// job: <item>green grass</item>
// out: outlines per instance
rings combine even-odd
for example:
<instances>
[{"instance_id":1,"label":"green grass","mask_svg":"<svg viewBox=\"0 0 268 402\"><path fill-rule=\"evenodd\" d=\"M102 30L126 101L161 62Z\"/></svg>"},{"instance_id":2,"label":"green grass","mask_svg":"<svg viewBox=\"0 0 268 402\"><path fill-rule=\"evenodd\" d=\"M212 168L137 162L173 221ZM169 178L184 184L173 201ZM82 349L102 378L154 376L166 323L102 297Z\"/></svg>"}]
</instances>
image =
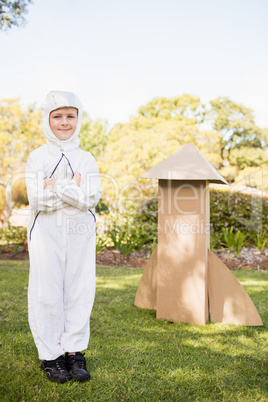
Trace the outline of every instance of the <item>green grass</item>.
<instances>
[{"instance_id":1,"label":"green grass","mask_svg":"<svg viewBox=\"0 0 268 402\"><path fill-rule=\"evenodd\" d=\"M135 308L133 304L137 288L143 271L137 268L99 267L97 271L97 295L92 316L90 345L86 355L92 378L90 382L85 383L71 382L64 384L50 383L41 369L36 350L27 322L27 298L28 262L20 261L0 261L0 401L196 401L268 401L267 347L268 343L268 272L254 271L234 271L235 275L246 289L258 309L264 323L264 327L251 327L217 324L209 324L202 326L174 323L163 320L156 320L154 311Z\"/></svg>"}]
</instances>

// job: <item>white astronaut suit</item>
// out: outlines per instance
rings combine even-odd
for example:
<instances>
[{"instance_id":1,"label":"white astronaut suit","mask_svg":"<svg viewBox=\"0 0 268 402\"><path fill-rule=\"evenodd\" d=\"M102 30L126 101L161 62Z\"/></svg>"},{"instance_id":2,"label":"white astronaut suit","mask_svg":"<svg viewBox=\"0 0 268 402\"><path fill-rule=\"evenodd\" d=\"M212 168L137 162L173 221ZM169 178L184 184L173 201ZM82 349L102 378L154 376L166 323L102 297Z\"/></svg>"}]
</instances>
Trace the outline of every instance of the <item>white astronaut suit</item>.
<instances>
[{"instance_id":1,"label":"white astronaut suit","mask_svg":"<svg viewBox=\"0 0 268 402\"><path fill-rule=\"evenodd\" d=\"M28 300L29 322L36 346L41 360L54 360L64 353L81 351L87 348L89 339L89 321L95 295L95 223L94 208L97 204L102 193L99 173L95 159L91 154L80 149L78 135L80 130L82 117L82 107L78 98L72 92L52 91L48 95L42 107L43 111L42 120L47 143L33 151L28 158L26 170L26 182L29 201L30 215L28 225L28 244L30 260L30 266ZM66 140L60 140L53 133L49 124L49 118L50 112L62 107L74 107L78 109L78 117L76 130L72 137ZM53 190L44 189L44 181L48 177L56 180ZM79 187L73 177L76 172L81 173L81 183Z\"/></svg>"}]
</instances>

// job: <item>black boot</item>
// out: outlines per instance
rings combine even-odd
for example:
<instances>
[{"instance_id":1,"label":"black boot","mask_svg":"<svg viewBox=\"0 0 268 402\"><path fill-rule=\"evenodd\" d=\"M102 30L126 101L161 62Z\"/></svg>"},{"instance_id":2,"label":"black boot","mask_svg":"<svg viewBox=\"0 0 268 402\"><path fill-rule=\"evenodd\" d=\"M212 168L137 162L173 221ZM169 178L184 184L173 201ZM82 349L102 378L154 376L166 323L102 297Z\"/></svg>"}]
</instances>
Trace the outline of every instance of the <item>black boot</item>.
<instances>
[{"instance_id":1,"label":"black boot","mask_svg":"<svg viewBox=\"0 0 268 402\"><path fill-rule=\"evenodd\" d=\"M57 359L53 360L46 360L42 361L41 367L46 373L47 377L50 381L63 383L72 379L72 377L70 373L69 373L67 369L65 360L63 356L59 356Z\"/></svg>"},{"instance_id":2,"label":"black boot","mask_svg":"<svg viewBox=\"0 0 268 402\"><path fill-rule=\"evenodd\" d=\"M65 359L67 368L69 372L74 379L78 381L86 381L90 379L90 375L87 370L86 365L86 361L84 356L85 355L77 351L75 355L70 355L66 352Z\"/></svg>"}]
</instances>

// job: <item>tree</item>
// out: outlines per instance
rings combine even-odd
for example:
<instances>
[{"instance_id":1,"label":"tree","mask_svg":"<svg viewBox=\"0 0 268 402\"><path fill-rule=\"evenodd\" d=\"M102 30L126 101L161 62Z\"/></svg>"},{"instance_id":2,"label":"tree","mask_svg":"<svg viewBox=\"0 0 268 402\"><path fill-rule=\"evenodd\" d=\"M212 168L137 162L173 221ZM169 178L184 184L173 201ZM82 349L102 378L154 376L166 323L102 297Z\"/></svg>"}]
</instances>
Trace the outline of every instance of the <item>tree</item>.
<instances>
[{"instance_id":1,"label":"tree","mask_svg":"<svg viewBox=\"0 0 268 402\"><path fill-rule=\"evenodd\" d=\"M86 112L83 113L83 118L79 137L80 137L80 147L86 151L93 153L92 154L95 158L99 157L104 151L107 144L108 138L108 125L107 121L99 119L94 120L90 119L90 118Z\"/></svg>"},{"instance_id":2,"label":"tree","mask_svg":"<svg viewBox=\"0 0 268 402\"><path fill-rule=\"evenodd\" d=\"M104 192L104 196L111 207L118 207L123 211L133 205L141 203L144 197L150 197L154 195L156 190L148 180L137 180L140 175L175 152L182 146L191 141L217 168L221 163L220 150L220 134L215 130L208 131L201 128L205 109L199 98L188 95L183 95L179 97L170 99L162 98L157 98L139 109L137 116L132 117L128 123L115 125L109 134L108 141L104 154L98 161L101 172L106 173L102 180Z\"/></svg>"},{"instance_id":3,"label":"tree","mask_svg":"<svg viewBox=\"0 0 268 402\"><path fill-rule=\"evenodd\" d=\"M229 157L229 161L231 166L237 166L239 170L242 170L248 167L254 167L256 168L260 166L268 163L268 154L260 147L237 147L239 148L234 148L230 153Z\"/></svg>"},{"instance_id":4,"label":"tree","mask_svg":"<svg viewBox=\"0 0 268 402\"><path fill-rule=\"evenodd\" d=\"M144 106L140 107L139 112L138 110L139 115L147 117L153 117L155 118L160 117L166 120L169 120L175 117L189 118L195 121L195 123L200 123L203 121L205 113L205 107L200 101L199 97L194 97L187 94L183 94L182 96L170 98L171 99L163 98L156 98Z\"/></svg>"},{"instance_id":5,"label":"tree","mask_svg":"<svg viewBox=\"0 0 268 402\"><path fill-rule=\"evenodd\" d=\"M234 181L237 174L242 170L250 166L255 168L267 163L267 130L259 128L255 123L252 110L234 102L227 98L220 98L213 100L207 105L202 104L199 98L184 94L184 95L172 98L156 98L147 104L139 108L137 115L130 118L129 122L115 125L110 132L105 150L98 162L101 170L105 175L102 180L103 184L104 195L110 207L119 207L121 212L133 205L141 204L143 199L155 195L157 187L153 185L152 181L144 180L138 180L139 176L189 142L193 143L206 159L228 179Z\"/></svg>"},{"instance_id":6,"label":"tree","mask_svg":"<svg viewBox=\"0 0 268 402\"><path fill-rule=\"evenodd\" d=\"M5 191L5 207L3 213L3 218L4 224L7 224L12 212L12 186L16 179L21 179L21 175L18 174L21 170L26 161L30 151L44 143L41 127L41 110L35 110L34 106L30 106L24 111L17 99L4 99L0 101L0 156L1 160L0 175L0 185L4 187Z\"/></svg>"},{"instance_id":7,"label":"tree","mask_svg":"<svg viewBox=\"0 0 268 402\"><path fill-rule=\"evenodd\" d=\"M224 164L229 164L236 165L238 160L236 156L239 152L239 156L246 153L250 158L250 153L260 157L255 162L258 166L262 161L267 160L266 150L268 145L268 135L267 129L262 129L255 124L254 116L251 109L232 101L226 97L220 97L210 102L211 107L206 114L207 121L211 124L213 129L219 132L221 136L221 156ZM252 167L252 160L249 163L248 157L244 156L242 165L240 164L239 168L242 168L248 165L248 162Z\"/></svg>"},{"instance_id":8,"label":"tree","mask_svg":"<svg viewBox=\"0 0 268 402\"><path fill-rule=\"evenodd\" d=\"M25 21L24 16L27 12L27 6L32 3L32 0L0 0L0 30L4 30L5 31L13 27L14 26L18 26L22 25Z\"/></svg>"}]
</instances>

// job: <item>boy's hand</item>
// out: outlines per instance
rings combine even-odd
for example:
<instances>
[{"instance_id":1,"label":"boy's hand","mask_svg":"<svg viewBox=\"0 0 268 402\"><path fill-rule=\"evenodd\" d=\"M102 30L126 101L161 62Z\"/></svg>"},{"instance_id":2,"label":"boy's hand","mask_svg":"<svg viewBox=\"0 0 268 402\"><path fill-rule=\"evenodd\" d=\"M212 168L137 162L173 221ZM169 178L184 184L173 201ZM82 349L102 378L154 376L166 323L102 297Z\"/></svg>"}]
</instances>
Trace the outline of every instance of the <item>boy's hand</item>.
<instances>
[{"instance_id":1,"label":"boy's hand","mask_svg":"<svg viewBox=\"0 0 268 402\"><path fill-rule=\"evenodd\" d=\"M48 189L49 191L53 191L54 186L56 182L56 181L57 180L48 178L46 179L45 180L45 184L44 189Z\"/></svg>"},{"instance_id":2,"label":"boy's hand","mask_svg":"<svg viewBox=\"0 0 268 402\"><path fill-rule=\"evenodd\" d=\"M73 181L74 179L77 184L79 188L80 187L81 179L81 174L78 172L77 171L73 177Z\"/></svg>"}]
</instances>

